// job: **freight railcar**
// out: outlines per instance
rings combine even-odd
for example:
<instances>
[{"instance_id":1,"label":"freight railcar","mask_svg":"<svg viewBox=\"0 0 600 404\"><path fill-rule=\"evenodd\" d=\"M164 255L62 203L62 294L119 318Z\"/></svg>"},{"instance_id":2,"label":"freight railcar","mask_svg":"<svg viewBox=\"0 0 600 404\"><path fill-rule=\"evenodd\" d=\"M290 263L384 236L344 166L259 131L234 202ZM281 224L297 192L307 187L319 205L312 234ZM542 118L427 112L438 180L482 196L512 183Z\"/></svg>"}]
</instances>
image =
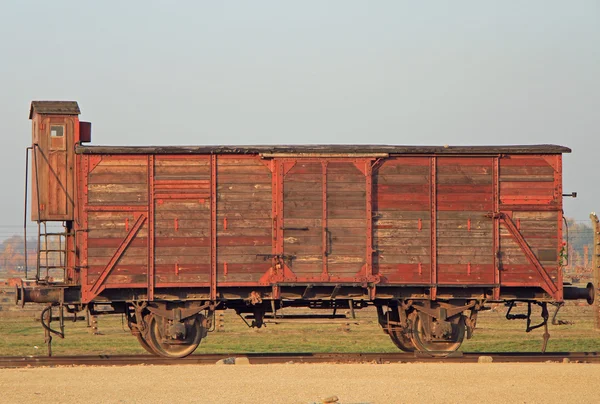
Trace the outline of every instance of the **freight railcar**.
<instances>
[{"instance_id":1,"label":"freight railcar","mask_svg":"<svg viewBox=\"0 0 600 404\"><path fill-rule=\"evenodd\" d=\"M193 352L212 326L215 309L233 309L251 319L256 328L283 306L333 310L376 306L380 325L400 349L444 355L457 349L476 327L477 314L490 302L523 303L541 308L541 325L547 326L549 304L559 306L566 299L594 299L593 286L578 288L563 284L562 154L571 150L556 145L479 147L380 146L358 145L139 147L91 146L91 124L80 121L77 102L32 101L33 144L30 148L32 219L38 223L38 260L30 282L16 282L18 303L48 303L42 317L46 333L63 335L64 312L125 313L132 333L149 352L168 357L183 357ZM49 222L62 223L62 232L46 230ZM49 321L60 318L60 330L53 330ZM60 316L53 317L51 308L58 309Z\"/></svg>"}]
</instances>

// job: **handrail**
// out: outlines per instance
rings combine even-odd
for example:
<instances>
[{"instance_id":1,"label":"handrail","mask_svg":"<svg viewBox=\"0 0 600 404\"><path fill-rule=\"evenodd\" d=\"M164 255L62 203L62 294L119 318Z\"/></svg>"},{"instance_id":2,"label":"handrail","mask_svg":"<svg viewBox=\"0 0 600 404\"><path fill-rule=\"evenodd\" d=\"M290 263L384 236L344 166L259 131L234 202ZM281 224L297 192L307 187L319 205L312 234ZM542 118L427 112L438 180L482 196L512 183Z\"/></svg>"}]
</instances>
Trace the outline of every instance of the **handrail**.
<instances>
[{"instance_id":1,"label":"handrail","mask_svg":"<svg viewBox=\"0 0 600 404\"><path fill-rule=\"evenodd\" d=\"M28 192L28 184L29 162L29 152L34 147L30 146L26 148L25 173L24 199L24 219L23 223L24 241L24 257L25 263L24 267L25 271L25 279L28 279L28 263L27 240L27 214Z\"/></svg>"}]
</instances>

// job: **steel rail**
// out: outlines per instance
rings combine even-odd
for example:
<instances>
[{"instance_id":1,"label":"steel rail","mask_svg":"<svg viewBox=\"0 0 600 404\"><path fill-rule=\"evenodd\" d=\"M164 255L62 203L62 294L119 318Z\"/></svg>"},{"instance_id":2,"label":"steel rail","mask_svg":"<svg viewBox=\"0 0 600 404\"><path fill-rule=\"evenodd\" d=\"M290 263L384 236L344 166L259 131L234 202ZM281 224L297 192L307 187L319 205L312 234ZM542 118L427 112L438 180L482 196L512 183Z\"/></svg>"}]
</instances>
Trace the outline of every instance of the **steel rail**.
<instances>
[{"instance_id":1,"label":"steel rail","mask_svg":"<svg viewBox=\"0 0 600 404\"><path fill-rule=\"evenodd\" d=\"M0 357L0 368L71 366L83 365L88 366L169 365L201 365L214 364L219 361L229 364L233 364L237 358L245 358L251 364L300 363L400 363L430 362L451 363L477 363L481 357L488 357L495 363L522 363L551 362L600 363L600 352L564 352L536 353L516 353L512 352L496 353L463 353L459 352L446 357L437 357L422 353L241 353L199 354L180 359L171 359L148 355L132 355L62 356L45 357L41 356L7 357Z\"/></svg>"}]
</instances>

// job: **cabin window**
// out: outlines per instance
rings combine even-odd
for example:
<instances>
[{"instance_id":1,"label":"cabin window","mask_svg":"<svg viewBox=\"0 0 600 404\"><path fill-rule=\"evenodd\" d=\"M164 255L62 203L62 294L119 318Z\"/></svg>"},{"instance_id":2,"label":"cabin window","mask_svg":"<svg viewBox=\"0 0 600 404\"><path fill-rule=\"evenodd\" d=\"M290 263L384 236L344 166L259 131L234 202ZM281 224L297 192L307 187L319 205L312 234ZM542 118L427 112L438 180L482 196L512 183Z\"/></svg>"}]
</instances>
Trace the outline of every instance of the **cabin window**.
<instances>
[{"instance_id":1,"label":"cabin window","mask_svg":"<svg viewBox=\"0 0 600 404\"><path fill-rule=\"evenodd\" d=\"M59 150L63 151L66 150L66 130L64 125L50 125L50 136L49 140L50 146L50 150L56 151Z\"/></svg>"},{"instance_id":2,"label":"cabin window","mask_svg":"<svg viewBox=\"0 0 600 404\"><path fill-rule=\"evenodd\" d=\"M50 131L51 138L52 137L63 137L64 135L64 127L62 126L51 126Z\"/></svg>"}]
</instances>

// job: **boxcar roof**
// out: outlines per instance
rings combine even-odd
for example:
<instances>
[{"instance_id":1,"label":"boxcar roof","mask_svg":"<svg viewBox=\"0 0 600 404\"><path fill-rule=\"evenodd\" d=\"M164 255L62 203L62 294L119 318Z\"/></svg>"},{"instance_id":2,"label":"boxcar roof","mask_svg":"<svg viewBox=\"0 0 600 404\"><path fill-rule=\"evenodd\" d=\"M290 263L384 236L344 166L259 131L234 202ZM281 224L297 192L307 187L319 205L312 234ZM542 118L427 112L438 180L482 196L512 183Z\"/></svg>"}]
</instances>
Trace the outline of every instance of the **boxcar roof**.
<instances>
[{"instance_id":1,"label":"boxcar roof","mask_svg":"<svg viewBox=\"0 0 600 404\"><path fill-rule=\"evenodd\" d=\"M414 146L392 145L255 145L237 146L233 145L215 146L84 146L80 145L75 149L78 154L296 154L372 154L516 154L553 154L570 153L571 149L563 146L546 144L548 145L520 145L498 146Z\"/></svg>"}]
</instances>

